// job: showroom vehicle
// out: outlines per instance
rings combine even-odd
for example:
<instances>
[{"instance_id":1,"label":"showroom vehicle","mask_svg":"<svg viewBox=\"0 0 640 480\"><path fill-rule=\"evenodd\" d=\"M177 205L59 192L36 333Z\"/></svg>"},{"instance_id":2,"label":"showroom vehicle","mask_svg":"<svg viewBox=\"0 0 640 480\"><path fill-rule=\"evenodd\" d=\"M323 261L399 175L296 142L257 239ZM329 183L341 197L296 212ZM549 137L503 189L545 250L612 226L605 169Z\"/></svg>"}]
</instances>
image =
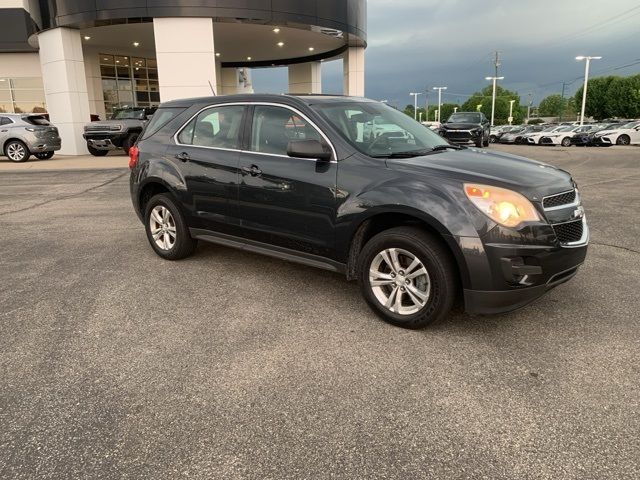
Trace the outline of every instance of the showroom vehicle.
<instances>
[{"instance_id":1,"label":"showroom vehicle","mask_svg":"<svg viewBox=\"0 0 640 480\"><path fill-rule=\"evenodd\" d=\"M453 145L404 114L380 102L341 96L239 95L170 101L161 105L130 153L130 191L134 209L143 223L150 246L162 259L175 260L192 255L199 240L226 245L344 274L348 280L357 280L367 304L387 322L410 328L421 327L446 316L457 296L462 295L467 312L491 314L521 307L574 276L585 258L589 234L577 187L569 173L553 166L516 156ZM396 137L365 135L365 126L375 121L405 132Z\"/></svg>"},{"instance_id":2,"label":"showroom vehicle","mask_svg":"<svg viewBox=\"0 0 640 480\"><path fill-rule=\"evenodd\" d=\"M61 148L61 139L57 128L49 123L46 117L40 114L16 114L0 113L0 152L14 162L23 162L28 160L32 155L43 160L52 158L55 152Z\"/></svg>"},{"instance_id":3,"label":"showroom vehicle","mask_svg":"<svg viewBox=\"0 0 640 480\"><path fill-rule=\"evenodd\" d=\"M523 136L522 143L531 145L540 144L540 139L547 134L556 132L562 129L570 128L569 126L563 125L549 125L544 127L542 131L528 133Z\"/></svg>"},{"instance_id":4,"label":"showroom vehicle","mask_svg":"<svg viewBox=\"0 0 640 480\"><path fill-rule=\"evenodd\" d=\"M595 135L599 132L606 130L610 130L618 127L622 124L616 123L605 123L601 124L594 124L593 128L587 131L580 132L576 132L571 138L571 144L578 146L594 146L594 141Z\"/></svg>"},{"instance_id":5,"label":"showroom vehicle","mask_svg":"<svg viewBox=\"0 0 640 480\"><path fill-rule=\"evenodd\" d=\"M490 128L490 143L497 143L500 137L508 132L517 128L518 127L507 125L503 125L499 126L495 126Z\"/></svg>"},{"instance_id":6,"label":"showroom vehicle","mask_svg":"<svg viewBox=\"0 0 640 480\"><path fill-rule=\"evenodd\" d=\"M594 135L594 143L599 146L623 145L640 144L640 121L632 121L609 130L605 130L598 132Z\"/></svg>"},{"instance_id":7,"label":"showroom vehicle","mask_svg":"<svg viewBox=\"0 0 640 480\"><path fill-rule=\"evenodd\" d=\"M548 133L540 137L539 144L542 145L561 145L566 147L571 146L571 138L577 131L584 127L574 126L565 126Z\"/></svg>"},{"instance_id":8,"label":"showroom vehicle","mask_svg":"<svg viewBox=\"0 0 640 480\"><path fill-rule=\"evenodd\" d=\"M129 150L135 143L144 126L151 117L155 111L157 107L128 107L115 110L110 120L92 122L85 125L83 136L87 142L87 147L90 153L94 156L106 156L110 150L121 149L128 154Z\"/></svg>"},{"instance_id":9,"label":"showroom vehicle","mask_svg":"<svg viewBox=\"0 0 640 480\"><path fill-rule=\"evenodd\" d=\"M446 122L442 124L439 131L440 135L455 144L466 144L470 143L479 148L489 145L490 137L490 123L482 112L456 112L451 115Z\"/></svg>"}]
</instances>

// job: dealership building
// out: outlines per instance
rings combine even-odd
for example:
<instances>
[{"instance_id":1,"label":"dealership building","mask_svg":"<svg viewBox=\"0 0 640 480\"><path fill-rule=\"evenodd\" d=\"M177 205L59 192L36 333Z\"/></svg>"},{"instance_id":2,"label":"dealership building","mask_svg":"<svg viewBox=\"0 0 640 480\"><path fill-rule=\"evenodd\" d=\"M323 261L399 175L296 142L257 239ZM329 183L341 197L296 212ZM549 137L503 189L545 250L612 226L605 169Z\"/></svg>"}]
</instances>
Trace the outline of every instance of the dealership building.
<instances>
[{"instance_id":1,"label":"dealership building","mask_svg":"<svg viewBox=\"0 0 640 480\"><path fill-rule=\"evenodd\" d=\"M286 66L288 70L288 93L321 93L321 62L341 58L343 66L343 94L357 96L364 96L364 50L366 46L366 0L3 0L0 4L0 113L47 113L60 132L63 142L61 153L74 155L88 153L81 132L93 114L106 119L115 108L126 106L153 106L171 99L259 91L260 87L251 83L251 69Z\"/></svg>"}]
</instances>

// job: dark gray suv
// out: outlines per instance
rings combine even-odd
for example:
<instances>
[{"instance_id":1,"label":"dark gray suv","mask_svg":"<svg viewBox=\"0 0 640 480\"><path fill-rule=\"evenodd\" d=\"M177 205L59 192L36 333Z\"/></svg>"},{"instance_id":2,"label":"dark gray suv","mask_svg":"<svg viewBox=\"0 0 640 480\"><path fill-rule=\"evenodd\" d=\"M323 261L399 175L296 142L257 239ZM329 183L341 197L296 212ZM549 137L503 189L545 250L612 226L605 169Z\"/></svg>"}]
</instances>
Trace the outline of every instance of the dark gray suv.
<instances>
[{"instance_id":1,"label":"dark gray suv","mask_svg":"<svg viewBox=\"0 0 640 480\"><path fill-rule=\"evenodd\" d=\"M45 116L38 114L0 114L0 152L14 162L25 162L32 155L39 159L50 159L61 146L61 140L57 128L49 123Z\"/></svg>"}]
</instances>

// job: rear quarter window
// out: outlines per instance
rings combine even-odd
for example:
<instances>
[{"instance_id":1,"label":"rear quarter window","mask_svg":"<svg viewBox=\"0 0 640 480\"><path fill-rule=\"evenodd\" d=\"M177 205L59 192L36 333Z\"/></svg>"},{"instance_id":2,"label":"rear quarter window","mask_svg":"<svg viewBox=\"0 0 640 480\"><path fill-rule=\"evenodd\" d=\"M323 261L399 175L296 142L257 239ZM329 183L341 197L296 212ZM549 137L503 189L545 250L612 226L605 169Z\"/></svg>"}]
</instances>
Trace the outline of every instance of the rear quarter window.
<instances>
[{"instance_id":1,"label":"rear quarter window","mask_svg":"<svg viewBox=\"0 0 640 480\"><path fill-rule=\"evenodd\" d=\"M142 135L142 140L150 137L156 133L178 115L184 111L184 108L158 108L153 115L151 119L148 123Z\"/></svg>"},{"instance_id":2,"label":"rear quarter window","mask_svg":"<svg viewBox=\"0 0 640 480\"><path fill-rule=\"evenodd\" d=\"M49 121L43 116L39 115L37 116L33 116L23 117L23 121L32 125L50 125Z\"/></svg>"}]
</instances>

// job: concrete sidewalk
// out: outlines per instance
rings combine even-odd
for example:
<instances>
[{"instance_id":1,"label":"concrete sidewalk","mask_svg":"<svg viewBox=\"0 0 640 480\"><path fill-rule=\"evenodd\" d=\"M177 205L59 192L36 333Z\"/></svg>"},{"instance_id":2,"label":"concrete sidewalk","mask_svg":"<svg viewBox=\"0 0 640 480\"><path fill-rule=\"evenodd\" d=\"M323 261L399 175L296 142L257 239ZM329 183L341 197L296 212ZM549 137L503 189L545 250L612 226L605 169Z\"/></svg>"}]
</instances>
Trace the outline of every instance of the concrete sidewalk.
<instances>
[{"instance_id":1,"label":"concrete sidewalk","mask_svg":"<svg viewBox=\"0 0 640 480\"><path fill-rule=\"evenodd\" d=\"M129 158L120 151L114 151L103 157L94 157L90 155L82 156L56 155L48 160L40 160L32 156L28 161L20 163L12 162L5 156L0 157L0 172L5 172L37 170L83 170L106 169L124 169L128 168L128 162Z\"/></svg>"}]
</instances>

